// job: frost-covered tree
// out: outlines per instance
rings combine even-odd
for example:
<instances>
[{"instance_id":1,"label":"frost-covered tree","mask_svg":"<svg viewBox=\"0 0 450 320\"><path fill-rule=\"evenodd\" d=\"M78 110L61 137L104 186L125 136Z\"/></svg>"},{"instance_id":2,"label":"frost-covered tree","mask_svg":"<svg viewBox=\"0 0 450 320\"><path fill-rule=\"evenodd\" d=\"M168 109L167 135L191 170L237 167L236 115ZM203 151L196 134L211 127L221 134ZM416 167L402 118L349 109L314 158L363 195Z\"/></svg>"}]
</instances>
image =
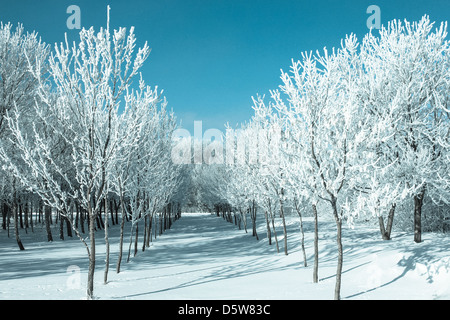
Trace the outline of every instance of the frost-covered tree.
<instances>
[{"instance_id":1,"label":"frost-covered tree","mask_svg":"<svg viewBox=\"0 0 450 320\"><path fill-rule=\"evenodd\" d=\"M25 33L22 25L20 24L14 29L11 23L5 24L1 23L0 28L0 128L0 135L4 135L7 128L4 123L6 113L14 108L19 109L23 116L26 116L25 108L28 112L33 101L36 91L37 83L30 71L30 67L41 76L46 72L46 60L49 52L48 47L38 36L37 32Z\"/></svg>"},{"instance_id":2,"label":"frost-covered tree","mask_svg":"<svg viewBox=\"0 0 450 320\"><path fill-rule=\"evenodd\" d=\"M364 121L362 115L362 110L358 106L356 98L357 81L360 68L359 57L357 51L358 45L356 37L352 35L343 40L340 48L330 53L326 50L321 55L303 54L303 59L292 64L291 74L283 72L282 76L283 84L280 88L283 93L287 95L287 103L285 103L279 91L272 91L273 107L286 119L288 129L295 138L290 142L301 141L302 154L299 158L304 161L303 174L310 190L317 190L317 196L330 204L337 228L338 261L335 294L336 299L340 299L340 293L343 253L341 234L342 230L342 222L344 218L351 222L355 212L347 210L345 204L351 200L352 183L356 170L353 165L357 156L360 143L358 136L363 130Z\"/></svg>"},{"instance_id":3,"label":"frost-covered tree","mask_svg":"<svg viewBox=\"0 0 450 320\"><path fill-rule=\"evenodd\" d=\"M166 103L164 102L159 109L154 109L153 112L148 113L147 119L146 126L138 144L139 148L136 150L133 168L134 173L134 177L130 184L129 193L131 204L132 235L134 229L137 239L138 225L139 221L147 221L150 214L151 221L156 211L162 212L167 211L165 207L171 202L171 197L175 194L180 183L180 174L181 166L173 162L171 156L172 140L172 134L175 128L175 120L174 115L166 111ZM171 216L164 216L164 221L170 221ZM137 252L137 240L135 242L135 255ZM128 260L130 256L130 250Z\"/></svg>"},{"instance_id":4,"label":"frost-covered tree","mask_svg":"<svg viewBox=\"0 0 450 320\"><path fill-rule=\"evenodd\" d=\"M65 214L70 212L70 202L78 202L86 210L89 217L89 243L80 236L87 250L89 258L89 265L87 295L92 299L95 264L95 222L105 195L107 184L107 171L112 159L124 137L119 135L119 106L122 99L129 94L128 88L150 52L146 43L135 55L135 39L133 27L128 34L123 27L110 34L108 13L108 26L95 33L93 28L80 30L80 41L70 46L67 42L56 45L49 59L49 70L51 77L51 83L42 78L40 73L41 65L29 66L38 84L38 98L35 102L34 109L39 120L34 125L32 134L25 133L19 123L18 110L13 110L7 119L18 153L30 172L25 174L10 162L17 177L24 181L27 187L41 197L46 204ZM67 161L56 160L54 152L50 148L50 139L57 139L66 145ZM49 88L53 83L57 99L50 99ZM51 136L44 134L49 131L53 132Z\"/></svg>"},{"instance_id":5,"label":"frost-covered tree","mask_svg":"<svg viewBox=\"0 0 450 320\"><path fill-rule=\"evenodd\" d=\"M149 190L156 189L155 184L161 181L151 176L161 168L154 165L155 159L162 161L164 154L170 153L170 147L163 143L163 138L169 134L173 128L174 117L166 111L167 102L161 98L161 92L156 88L149 88L141 79L139 88L126 95L124 101L124 110L120 115L119 134L120 138L117 152L113 154L108 170L108 175L107 179L110 184L111 191L119 198L122 217L119 248L119 254L116 271L120 273L120 266L122 259L124 226L127 215L132 221L132 231L138 221L149 213L145 204L145 200L150 198ZM128 200L130 205L128 210ZM168 162L166 158L166 167Z\"/></svg>"},{"instance_id":6,"label":"frost-covered tree","mask_svg":"<svg viewBox=\"0 0 450 320\"><path fill-rule=\"evenodd\" d=\"M433 31L434 23L425 15L419 22L390 21L387 28L382 28L377 36L370 33L364 38L361 51L364 68L363 81L359 91L359 99L367 111L366 115L370 120L372 129L367 139L367 152L363 161L372 162L370 170L361 174L361 179L366 179L362 191L367 194L365 206L373 211L389 211L388 223L386 229L380 215L380 225L384 239L389 239L396 204L412 197L414 201L414 242L421 242L421 214L424 198L427 194L435 203L449 202L448 185L449 176L448 162L445 156L448 149L449 129L448 104L448 85L450 77L449 42L447 38L447 26L443 23Z\"/></svg>"},{"instance_id":7,"label":"frost-covered tree","mask_svg":"<svg viewBox=\"0 0 450 320\"><path fill-rule=\"evenodd\" d=\"M339 300L343 255L341 233L344 218L352 227L354 219L367 211L380 218L380 226L384 238L389 238L395 208L398 203L409 197L414 198L415 241L420 242L420 214L425 192L437 203L448 202L448 145L449 131L448 94L449 72L447 31L444 23L432 33L432 23L425 17L419 22L402 24L394 21L380 31L380 36L366 35L361 50L355 36L348 36L337 50L303 54L300 61L293 61L290 73L282 72L282 85L279 90L271 91L272 100L267 107L262 99L258 98L256 112L262 114L261 119L281 117L284 128L284 136L287 142L281 146L283 163L280 168L286 175L286 183L280 183L293 190L294 199L301 198L312 205L316 212L318 200L330 204L337 228L338 261L335 298ZM390 211L386 229L382 217L382 211ZM270 172L271 177L282 176L275 172Z\"/></svg>"},{"instance_id":8,"label":"frost-covered tree","mask_svg":"<svg viewBox=\"0 0 450 320\"><path fill-rule=\"evenodd\" d=\"M6 124L6 116L13 110L20 115L21 123L25 130L31 127L31 122L35 114L31 106L36 96L37 83L30 71L29 65L41 76L46 72L46 61L49 51L47 45L41 41L36 32L25 33L21 23L14 29L11 23L5 24L1 23L0 28L0 150L4 156L0 155L0 173L4 182L8 181L2 189L0 205L5 219L9 211L13 213L15 224L15 236L20 249L24 249L19 234L17 223L18 192L26 190L21 180L17 178L12 174L8 159L17 162L19 166L23 166L20 157L16 157L15 146L10 137L11 133Z\"/></svg>"}]
</instances>

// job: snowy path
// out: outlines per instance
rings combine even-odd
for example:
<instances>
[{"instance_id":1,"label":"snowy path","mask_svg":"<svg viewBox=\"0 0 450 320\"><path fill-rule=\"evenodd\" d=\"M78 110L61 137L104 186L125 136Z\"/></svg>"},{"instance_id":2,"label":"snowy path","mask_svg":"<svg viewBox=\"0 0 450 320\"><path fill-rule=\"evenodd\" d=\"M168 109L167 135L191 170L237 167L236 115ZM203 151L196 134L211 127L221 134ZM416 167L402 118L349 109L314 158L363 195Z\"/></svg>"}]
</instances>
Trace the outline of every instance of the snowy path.
<instances>
[{"instance_id":1,"label":"snowy path","mask_svg":"<svg viewBox=\"0 0 450 320\"><path fill-rule=\"evenodd\" d=\"M288 277L284 277L282 273L288 266L280 266L273 250L267 250L267 243L258 243L250 234L223 220L209 214L184 214L182 218L173 225L172 229L163 234L145 254L139 254L133 259L132 263L126 266L127 271L122 274L127 282L131 282L129 287L119 283L121 275L115 276L108 286L121 286L121 295L110 296L110 298L167 299L261 299L270 298L285 299L289 298L275 291L272 285L267 285L275 275L278 279L277 286L286 286L293 280ZM102 295L109 296L107 290ZM294 259L297 265L298 259Z\"/></svg>"},{"instance_id":2,"label":"snowy path","mask_svg":"<svg viewBox=\"0 0 450 320\"><path fill-rule=\"evenodd\" d=\"M111 260L108 285L103 285L104 259L105 249L101 230L97 234L97 258L94 294L99 299L271 299L333 299L336 265L336 249L334 223L323 221L319 223L319 284L312 284L313 244L313 224L310 218L305 218L305 242L309 265L305 269L299 247L298 217L288 217L288 238L289 256L283 254L282 231L279 223L277 227L281 253L277 253L275 245L269 246L262 217L258 226L259 241L238 227L210 214L183 214L182 218L177 221L144 252L140 251L129 263L125 263L128 246L129 229L125 235L125 254L121 273L115 274L118 246L118 226L111 227ZM414 244L410 233L396 233L391 241L381 241L378 230L362 226L352 230L344 228L344 262L342 290L342 299L450 299L450 244L448 235L425 233L423 244ZM22 234L26 250L22 252L18 250L13 238L8 238L0 229L0 299L82 299L86 298L87 258L85 249L78 239L56 240L49 244L45 239L44 233ZM75 274L67 270L69 266L75 267ZM139 243L141 248L142 232L141 228Z\"/></svg>"}]
</instances>

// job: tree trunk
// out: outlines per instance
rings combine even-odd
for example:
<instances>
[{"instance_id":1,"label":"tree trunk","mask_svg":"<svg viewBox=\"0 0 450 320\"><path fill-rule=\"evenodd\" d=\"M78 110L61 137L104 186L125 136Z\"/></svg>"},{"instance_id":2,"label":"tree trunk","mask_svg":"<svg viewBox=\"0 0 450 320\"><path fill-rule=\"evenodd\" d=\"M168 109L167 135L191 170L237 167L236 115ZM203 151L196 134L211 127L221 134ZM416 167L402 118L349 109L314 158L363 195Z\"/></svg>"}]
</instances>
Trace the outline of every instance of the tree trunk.
<instances>
[{"instance_id":1,"label":"tree trunk","mask_svg":"<svg viewBox=\"0 0 450 320\"><path fill-rule=\"evenodd\" d=\"M382 237L383 240L390 240L391 238L391 233L396 204L392 204L392 205L388 215L388 219L387 224L385 229L383 217L380 214L379 218L379 222L380 230Z\"/></svg>"},{"instance_id":2,"label":"tree trunk","mask_svg":"<svg viewBox=\"0 0 450 320\"><path fill-rule=\"evenodd\" d=\"M123 201L124 199L122 191L120 189L120 196L121 216L122 221L121 219L120 231L119 248L119 252L116 269L116 273L120 273L120 269L123 252L123 240L124 232L125 218L124 207L125 205Z\"/></svg>"},{"instance_id":3,"label":"tree trunk","mask_svg":"<svg viewBox=\"0 0 450 320\"><path fill-rule=\"evenodd\" d=\"M241 216L241 220L243 221L244 225L244 229L247 234L248 232L247 227L247 223L246 214L243 213L241 209L239 209Z\"/></svg>"},{"instance_id":4,"label":"tree trunk","mask_svg":"<svg viewBox=\"0 0 450 320\"><path fill-rule=\"evenodd\" d=\"M17 208L15 196L14 196L12 209L14 217L14 227L15 237L20 250L25 250L25 249L20 238L19 231L19 225L18 208Z\"/></svg>"},{"instance_id":5,"label":"tree trunk","mask_svg":"<svg viewBox=\"0 0 450 320\"><path fill-rule=\"evenodd\" d=\"M171 204L169 212L168 221L168 228L170 231L172 224L172 215L173 207L175 207Z\"/></svg>"},{"instance_id":6,"label":"tree trunk","mask_svg":"<svg viewBox=\"0 0 450 320\"><path fill-rule=\"evenodd\" d=\"M160 237L163 233L163 222L164 224L163 218L163 214L165 214L165 212L161 212L160 215L159 233L159 235Z\"/></svg>"},{"instance_id":7,"label":"tree trunk","mask_svg":"<svg viewBox=\"0 0 450 320\"><path fill-rule=\"evenodd\" d=\"M154 226L155 231L154 234L154 238L156 241L158 230L158 221L159 219L158 214L156 211L154 215L154 222L155 228Z\"/></svg>"},{"instance_id":8,"label":"tree trunk","mask_svg":"<svg viewBox=\"0 0 450 320\"><path fill-rule=\"evenodd\" d=\"M274 236L276 244L277 251L278 253L280 252L279 248L279 244L278 242L276 230L274 222L274 217L271 209L270 200L269 201L269 213L271 218L272 226L274 234Z\"/></svg>"},{"instance_id":9,"label":"tree trunk","mask_svg":"<svg viewBox=\"0 0 450 320\"><path fill-rule=\"evenodd\" d=\"M388 219L386 229L387 235L391 240L391 234L393 223L396 206L395 202L394 204L392 204L391 208L388 215Z\"/></svg>"},{"instance_id":10,"label":"tree trunk","mask_svg":"<svg viewBox=\"0 0 450 320\"><path fill-rule=\"evenodd\" d=\"M29 227L29 223L28 218L29 220L28 210L29 212L28 207L28 202L26 199L25 202L23 206L24 208L24 222L25 230L26 234Z\"/></svg>"},{"instance_id":11,"label":"tree trunk","mask_svg":"<svg viewBox=\"0 0 450 320\"><path fill-rule=\"evenodd\" d=\"M299 216L300 223L301 239L301 246L303 255L304 265L306 268L307 266L307 259L305 250L304 239L304 231L303 226L302 215L300 210L298 206L297 199L294 199L294 202L296 210Z\"/></svg>"},{"instance_id":12,"label":"tree trunk","mask_svg":"<svg viewBox=\"0 0 450 320\"><path fill-rule=\"evenodd\" d=\"M313 279L313 283L318 283L318 270L319 260L318 239L318 216L316 204L313 204L312 207L314 218L314 258Z\"/></svg>"},{"instance_id":13,"label":"tree trunk","mask_svg":"<svg viewBox=\"0 0 450 320\"><path fill-rule=\"evenodd\" d=\"M75 203L75 208L76 212L75 219L75 229L78 230L79 230L79 226L80 212L78 203Z\"/></svg>"},{"instance_id":14,"label":"tree trunk","mask_svg":"<svg viewBox=\"0 0 450 320\"><path fill-rule=\"evenodd\" d=\"M257 211L256 209L255 200L253 200L252 205L251 212L253 228L253 236L257 237L256 238L256 240L259 240L258 233L257 235L256 218Z\"/></svg>"},{"instance_id":15,"label":"tree trunk","mask_svg":"<svg viewBox=\"0 0 450 320\"><path fill-rule=\"evenodd\" d=\"M42 202L40 201L39 200L38 207L38 223L41 223L41 221L44 221L43 216L43 206L44 206Z\"/></svg>"},{"instance_id":16,"label":"tree trunk","mask_svg":"<svg viewBox=\"0 0 450 320\"><path fill-rule=\"evenodd\" d=\"M130 260L131 253L131 249L133 242L133 234L135 226L133 219L134 218L131 218L132 222L130 223L132 223L130 235L129 246L128 254L127 259L127 264Z\"/></svg>"},{"instance_id":17,"label":"tree trunk","mask_svg":"<svg viewBox=\"0 0 450 320\"><path fill-rule=\"evenodd\" d=\"M337 273L336 277L335 296L335 300L340 300L341 281L343 264L343 256L342 235L342 221L339 217L337 221L336 220L337 226L337 235L338 257Z\"/></svg>"},{"instance_id":18,"label":"tree trunk","mask_svg":"<svg viewBox=\"0 0 450 320\"><path fill-rule=\"evenodd\" d=\"M64 216L58 211L59 218L60 232L60 239L63 240L64 240L64 231L63 233L64 227Z\"/></svg>"},{"instance_id":19,"label":"tree trunk","mask_svg":"<svg viewBox=\"0 0 450 320\"><path fill-rule=\"evenodd\" d=\"M161 235L164 231L165 232L167 224L167 206L164 206L163 216L162 223L163 229L162 227L162 231Z\"/></svg>"},{"instance_id":20,"label":"tree trunk","mask_svg":"<svg viewBox=\"0 0 450 320\"><path fill-rule=\"evenodd\" d=\"M102 216L103 215L99 214L97 216L97 224L99 228L99 229L103 229L105 228L104 223L102 217ZM101 213L101 208L100 207L100 211Z\"/></svg>"},{"instance_id":21,"label":"tree trunk","mask_svg":"<svg viewBox=\"0 0 450 320\"><path fill-rule=\"evenodd\" d=\"M84 223L86 219L86 213L84 209L80 206L79 205L80 213L80 219L81 231L84 235L85 231L85 223Z\"/></svg>"},{"instance_id":22,"label":"tree trunk","mask_svg":"<svg viewBox=\"0 0 450 320\"><path fill-rule=\"evenodd\" d=\"M272 245L272 241L271 234L270 225L269 223L267 210L265 210L265 215L267 231L267 235L269 243L269 245Z\"/></svg>"},{"instance_id":23,"label":"tree trunk","mask_svg":"<svg viewBox=\"0 0 450 320\"><path fill-rule=\"evenodd\" d=\"M425 192L425 186L424 186L417 195L414 196L414 240L417 244L421 242L421 214Z\"/></svg>"},{"instance_id":24,"label":"tree trunk","mask_svg":"<svg viewBox=\"0 0 450 320\"><path fill-rule=\"evenodd\" d=\"M23 229L24 229L23 218L23 205L19 202L21 202L19 198L18 200L18 205L17 205L19 212L20 228Z\"/></svg>"},{"instance_id":25,"label":"tree trunk","mask_svg":"<svg viewBox=\"0 0 450 320\"><path fill-rule=\"evenodd\" d=\"M6 230L6 229L7 221L6 223L8 213L7 206L7 204L6 203L2 203L1 207L2 209L2 229L5 230Z\"/></svg>"},{"instance_id":26,"label":"tree trunk","mask_svg":"<svg viewBox=\"0 0 450 320\"><path fill-rule=\"evenodd\" d=\"M34 233L33 215L33 204L31 200L30 202L30 209L29 207L30 213L30 223L31 231Z\"/></svg>"},{"instance_id":27,"label":"tree trunk","mask_svg":"<svg viewBox=\"0 0 450 320\"><path fill-rule=\"evenodd\" d=\"M110 212L112 224L113 226L117 223L116 222L114 218L113 202L111 199L109 202ZM106 218L105 219L106 221Z\"/></svg>"},{"instance_id":28,"label":"tree trunk","mask_svg":"<svg viewBox=\"0 0 450 320\"><path fill-rule=\"evenodd\" d=\"M93 299L94 287L94 282L95 262L96 264L95 257L95 226L96 218L90 203L88 199L89 206L88 204L89 226L89 236L90 240L89 259L88 278L87 291L87 295L88 299Z\"/></svg>"},{"instance_id":29,"label":"tree trunk","mask_svg":"<svg viewBox=\"0 0 450 320\"><path fill-rule=\"evenodd\" d=\"M149 223L147 231L146 242L146 244L145 244L147 248L150 247L150 243L152 240L152 232L153 224L152 226L154 211L152 211L152 212L149 216Z\"/></svg>"},{"instance_id":30,"label":"tree trunk","mask_svg":"<svg viewBox=\"0 0 450 320\"><path fill-rule=\"evenodd\" d=\"M288 255L287 240L287 232L285 218L283 204L283 202L280 198L280 213L282 220L283 225L284 239L284 249L285 255Z\"/></svg>"},{"instance_id":31,"label":"tree trunk","mask_svg":"<svg viewBox=\"0 0 450 320\"><path fill-rule=\"evenodd\" d=\"M73 237L72 230L73 216L72 209L71 207L70 212L68 212L64 209L63 215L63 219L66 224L66 228L67 236L69 237Z\"/></svg>"},{"instance_id":32,"label":"tree trunk","mask_svg":"<svg viewBox=\"0 0 450 320\"><path fill-rule=\"evenodd\" d=\"M50 206L45 205L44 212L45 228L46 226L47 238L48 242L52 242L53 240L50 224L51 222L51 218L52 210Z\"/></svg>"},{"instance_id":33,"label":"tree trunk","mask_svg":"<svg viewBox=\"0 0 450 320\"><path fill-rule=\"evenodd\" d=\"M115 198L114 200L115 216L116 225L117 224L119 224L118 215L118 209L119 207Z\"/></svg>"},{"instance_id":34,"label":"tree trunk","mask_svg":"<svg viewBox=\"0 0 450 320\"><path fill-rule=\"evenodd\" d=\"M107 198L105 195L104 201L105 205L104 206L105 212L104 210L105 220L105 230L104 228L105 236L105 244L106 248L105 257L105 265L104 280L104 284L107 284L108 273L109 269L110 251L109 234L108 217L107 202ZM112 205L110 208L112 214Z\"/></svg>"},{"instance_id":35,"label":"tree trunk","mask_svg":"<svg viewBox=\"0 0 450 320\"><path fill-rule=\"evenodd\" d=\"M137 221L136 226L135 236L134 249L134 256L136 256L138 251L138 233L139 229L138 228L139 224Z\"/></svg>"},{"instance_id":36,"label":"tree trunk","mask_svg":"<svg viewBox=\"0 0 450 320\"><path fill-rule=\"evenodd\" d=\"M8 209L9 210L7 214L8 214L7 220L6 224L7 222L7 237L10 238L10 222L12 211L10 206Z\"/></svg>"},{"instance_id":37,"label":"tree trunk","mask_svg":"<svg viewBox=\"0 0 450 320\"><path fill-rule=\"evenodd\" d=\"M383 216L380 214L378 218L379 222L380 232L383 240L389 240L389 237L387 235L386 229L385 229Z\"/></svg>"},{"instance_id":38,"label":"tree trunk","mask_svg":"<svg viewBox=\"0 0 450 320\"><path fill-rule=\"evenodd\" d=\"M235 218L237 219L237 223L239 230L242 230L241 223L242 223L241 214L241 213L238 214L235 210L234 215L235 213Z\"/></svg>"},{"instance_id":39,"label":"tree trunk","mask_svg":"<svg viewBox=\"0 0 450 320\"><path fill-rule=\"evenodd\" d=\"M148 215L145 215L144 220L144 231L143 236L142 251L145 251L146 246L146 242L148 231Z\"/></svg>"},{"instance_id":40,"label":"tree trunk","mask_svg":"<svg viewBox=\"0 0 450 320\"><path fill-rule=\"evenodd\" d=\"M343 257L342 234L342 220L338 213L337 206L337 199L333 196L331 201L333 210L333 214L336 222L337 228L337 241L338 257L338 261L336 275L335 293L334 298L336 300L340 300L341 281L343 264Z\"/></svg>"}]
</instances>

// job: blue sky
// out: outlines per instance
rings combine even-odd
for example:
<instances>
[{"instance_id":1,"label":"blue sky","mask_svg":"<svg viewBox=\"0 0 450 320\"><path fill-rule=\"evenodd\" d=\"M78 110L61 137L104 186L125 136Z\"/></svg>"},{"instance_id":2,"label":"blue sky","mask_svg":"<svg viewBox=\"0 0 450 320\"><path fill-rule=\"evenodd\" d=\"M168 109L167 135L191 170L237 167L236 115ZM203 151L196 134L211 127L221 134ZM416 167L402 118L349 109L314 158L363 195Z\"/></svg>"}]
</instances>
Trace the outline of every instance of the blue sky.
<instances>
[{"instance_id":1,"label":"blue sky","mask_svg":"<svg viewBox=\"0 0 450 320\"><path fill-rule=\"evenodd\" d=\"M426 13L437 23L450 20L450 0L410 1L404 0L316 1L258 0L178 0L78 1L74 0L28 1L3 1L0 5L0 18L2 22L23 23L27 31L37 30L44 41L50 44L63 41L65 32L74 40L79 31L67 29L66 20L70 15L66 13L67 6L74 4L81 8L81 27L94 27L106 26L106 5L111 5L111 28L134 26L139 46L147 41L152 51L142 70L144 80L149 85L163 89L170 106L186 128L192 132L194 120L202 120L204 130L211 128L223 129L227 121L233 126L249 119L252 114L252 95L266 94L280 85L280 69L288 70L292 59L299 59L301 52L339 46L340 39L353 32L361 39L368 31L366 22L370 15L366 13L367 6L374 4L380 7L382 25L393 19L419 20Z\"/></svg>"}]
</instances>

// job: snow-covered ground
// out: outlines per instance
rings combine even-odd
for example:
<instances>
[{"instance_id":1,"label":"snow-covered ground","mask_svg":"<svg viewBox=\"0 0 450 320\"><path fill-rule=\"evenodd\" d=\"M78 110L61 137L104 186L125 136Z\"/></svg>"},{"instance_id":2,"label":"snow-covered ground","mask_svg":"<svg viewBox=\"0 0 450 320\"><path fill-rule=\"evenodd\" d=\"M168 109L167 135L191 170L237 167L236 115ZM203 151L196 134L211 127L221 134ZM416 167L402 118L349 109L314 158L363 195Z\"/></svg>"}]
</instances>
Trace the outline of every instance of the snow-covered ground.
<instances>
[{"instance_id":1,"label":"snow-covered ground","mask_svg":"<svg viewBox=\"0 0 450 320\"><path fill-rule=\"evenodd\" d=\"M94 294L99 299L265 299L278 300L301 299L333 299L336 265L335 222L320 222L319 227L319 284L312 283L313 248L313 221L305 217L305 241L309 267L304 267L301 251L298 216L288 217L288 256L283 253L282 229L279 224L277 231L281 253L276 252L275 242L269 247L263 217L259 216L259 241L244 231L218 217L208 214L185 214L144 252L140 251L129 263L125 263L128 246L129 233L125 235L125 255L121 273L115 274L118 245L118 226L110 226L111 260L108 284L103 285L104 259L105 248L102 231L97 232L97 258ZM344 261L341 295L343 299L450 299L450 236L443 234L425 233L421 244L414 243L412 234L394 232L392 241L382 241L378 229L357 225L354 230L344 227ZM86 298L87 264L86 250L78 238L48 243L42 230L26 233L21 229L21 235L26 251L19 251L12 232L8 239L5 231L0 229L0 299L82 299Z\"/></svg>"}]
</instances>

